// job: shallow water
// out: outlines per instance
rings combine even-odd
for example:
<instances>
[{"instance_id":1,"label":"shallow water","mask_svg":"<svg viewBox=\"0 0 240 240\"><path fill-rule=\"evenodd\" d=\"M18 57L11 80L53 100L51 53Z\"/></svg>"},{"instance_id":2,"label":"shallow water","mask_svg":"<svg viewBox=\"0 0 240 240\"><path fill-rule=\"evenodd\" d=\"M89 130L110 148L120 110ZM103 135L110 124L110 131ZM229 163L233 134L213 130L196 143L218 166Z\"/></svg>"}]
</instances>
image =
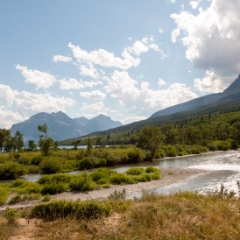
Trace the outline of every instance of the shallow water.
<instances>
[{"instance_id":1,"label":"shallow water","mask_svg":"<svg viewBox=\"0 0 240 240\"><path fill-rule=\"evenodd\" d=\"M168 195L180 192L186 191L197 192L205 194L213 192L218 191L223 183L228 192L233 191L238 195L239 193L238 188L236 182L240 180L240 150L236 151L231 151L216 153L206 154L195 156L191 156L184 158L178 158L155 162L153 166L157 166L161 168L174 168L195 169L199 169L211 171L208 174L176 183L161 187L141 192L132 193L127 196L129 198L137 197L141 197L145 193L155 193L159 195Z\"/></svg>"},{"instance_id":2,"label":"shallow water","mask_svg":"<svg viewBox=\"0 0 240 240\"><path fill-rule=\"evenodd\" d=\"M111 168L121 172L127 171L130 167L146 167L152 165L161 169L172 168L197 169L207 170L211 173L190 179L166 186L146 191L144 192L149 193L154 192L158 194L162 194L166 195L175 193L181 191L190 191L195 192L206 193L220 189L222 183L230 191L234 191L238 194L238 189L236 183L240 178L240 150L235 151L231 151L211 153L206 154L175 158L168 159L151 162L146 162L138 164L121 166ZM29 181L36 181L42 176L39 174L33 174L24 176L25 179ZM142 192L128 194L127 198L140 197L142 194ZM76 172L72 172L72 174L79 173L77 170Z\"/></svg>"}]
</instances>

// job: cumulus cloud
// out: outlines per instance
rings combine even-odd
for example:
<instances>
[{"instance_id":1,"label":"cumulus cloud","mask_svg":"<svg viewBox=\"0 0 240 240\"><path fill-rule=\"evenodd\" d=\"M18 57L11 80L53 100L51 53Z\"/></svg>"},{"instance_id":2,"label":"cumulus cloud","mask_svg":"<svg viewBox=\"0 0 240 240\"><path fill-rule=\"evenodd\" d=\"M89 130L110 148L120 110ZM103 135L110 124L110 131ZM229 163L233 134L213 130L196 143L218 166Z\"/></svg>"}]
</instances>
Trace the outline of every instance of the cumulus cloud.
<instances>
[{"instance_id":1,"label":"cumulus cloud","mask_svg":"<svg viewBox=\"0 0 240 240\"><path fill-rule=\"evenodd\" d=\"M133 52L134 53L138 56L142 53L149 51L149 49L144 43L140 41L136 41L133 45L134 46L130 47L127 48L129 52Z\"/></svg>"},{"instance_id":2,"label":"cumulus cloud","mask_svg":"<svg viewBox=\"0 0 240 240\"><path fill-rule=\"evenodd\" d=\"M9 86L0 84L0 105L4 105L11 106L13 102L15 95L14 97L14 92Z\"/></svg>"},{"instance_id":3,"label":"cumulus cloud","mask_svg":"<svg viewBox=\"0 0 240 240\"><path fill-rule=\"evenodd\" d=\"M163 79L159 78L158 85L162 86L166 85L166 83Z\"/></svg>"},{"instance_id":4,"label":"cumulus cloud","mask_svg":"<svg viewBox=\"0 0 240 240\"><path fill-rule=\"evenodd\" d=\"M88 66L84 65L81 65L80 68L80 74L84 76L88 76L91 77L95 79L99 78L99 74L96 68L94 68L93 64L89 63L88 62Z\"/></svg>"},{"instance_id":5,"label":"cumulus cloud","mask_svg":"<svg viewBox=\"0 0 240 240\"><path fill-rule=\"evenodd\" d=\"M31 70L24 66L18 65L17 64L16 69L21 71L22 76L25 78L25 82L28 83L30 83L36 85L37 89L42 88L44 88L45 89L50 87L57 81L54 76L48 73L39 71L37 70Z\"/></svg>"},{"instance_id":6,"label":"cumulus cloud","mask_svg":"<svg viewBox=\"0 0 240 240\"><path fill-rule=\"evenodd\" d=\"M210 93L216 93L221 92L227 88L232 79L231 77L222 77L210 71L206 71L206 76L203 78L202 79L198 78L194 80L194 87L203 93L209 92Z\"/></svg>"},{"instance_id":7,"label":"cumulus cloud","mask_svg":"<svg viewBox=\"0 0 240 240\"><path fill-rule=\"evenodd\" d=\"M83 103L83 106L79 109L81 110L96 111L94 112L98 111L96 112L101 113L109 111L109 109L105 107L103 102L96 102L98 103L91 104Z\"/></svg>"},{"instance_id":8,"label":"cumulus cloud","mask_svg":"<svg viewBox=\"0 0 240 240\"><path fill-rule=\"evenodd\" d=\"M27 119L27 117L22 116L20 113L16 112L14 112L5 108L5 106L0 106L1 123L1 128L5 128L7 129L11 128L12 125L16 123L21 122Z\"/></svg>"},{"instance_id":9,"label":"cumulus cloud","mask_svg":"<svg viewBox=\"0 0 240 240\"><path fill-rule=\"evenodd\" d=\"M196 1L190 1L190 3L189 3L192 8L192 9L196 9L199 5L199 3L202 1L200 0Z\"/></svg>"},{"instance_id":10,"label":"cumulus cloud","mask_svg":"<svg viewBox=\"0 0 240 240\"><path fill-rule=\"evenodd\" d=\"M72 51L74 56L77 60L77 61L81 63L88 62L105 67L114 67L123 69L127 69L129 68L138 66L140 62L140 59L132 57L129 53L127 55L127 51L124 51L122 55L124 59L117 57L115 57L114 54L107 51L103 49L92 51L88 53L87 51L83 50L78 46L76 46L71 43L69 43L69 47Z\"/></svg>"},{"instance_id":11,"label":"cumulus cloud","mask_svg":"<svg viewBox=\"0 0 240 240\"><path fill-rule=\"evenodd\" d=\"M34 114L41 112L50 112L57 111L61 110L61 111L65 112L65 108L72 106L76 103L72 98L58 97L52 97L49 93L43 94L36 94L25 91L19 91L13 90L8 86L0 84L0 107L1 123L1 127L10 128L13 123L20 122L25 120Z\"/></svg>"},{"instance_id":12,"label":"cumulus cloud","mask_svg":"<svg viewBox=\"0 0 240 240\"><path fill-rule=\"evenodd\" d=\"M240 64L239 60L240 50L240 32L239 28L240 22L240 17L239 13L240 9L240 1L212 0L210 7L205 10L201 10L196 16L186 11L183 11L179 14L172 14L171 16L174 20L177 26L175 30L172 33L172 41L174 42L178 39L180 39L182 43L186 48L186 58L192 63L195 68L203 70L207 72L205 79L199 81L199 79L195 81L195 86L204 92L208 92L211 88L210 85L215 87L214 93L218 89L222 89L221 85L229 85L236 77L240 71ZM230 83L228 79L232 79Z\"/></svg>"},{"instance_id":13,"label":"cumulus cloud","mask_svg":"<svg viewBox=\"0 0 240 240\"><path fill-rule=\"evenodd\" d=\"M57 55L56 54L53 58L53 62L65 62L65 63L73 61L72 60L72 58L67 56Z\"/></svg>"},{"instance_id":14,"label":"cumulus cloud","mask_svg":"<svg viewBox=\"0 0 240 240\"><path fill-rule=\"evenodd\" d=\"M134 86L138 84L138 82L137 81L132 79L126 71L119 71L115 70L112 75L111 79L108 83L108 84L105 88L105 89L108 94L109 92L112 98L118 99L119 102L122 106L123 102L130 102L134 100L139 97L139 92L137 88Z\"/></svg>"},{"instance_id":15,"label":"cumulus cloud","mask_svg":"<svg viewBox=\"0 0 240 240\"><path fill-rule=\"evenodd\" d=\"M106 95L107 94L100 92L102 91L96 90L88 92L80 92L80 95L83 97L94 100L101 100L105 99Z\"/></svg>"},{"instance_id":16,"label":"cumulus cloud","mask_svg":"<svg viewBox=\"0 0 240 240\"><path fill-rule=\"evenodd\" d=\"M45 94L34 94L29 92L23 91L22 92L18 92L15 96L15 100L14 101L18 109L18 112L25 116L30 116L39 112L52 112L61 110L61 111L65 112L65 108L68 107L73 106L75 102L74 100L70 98L60 97L54 97L47 93Z\"/></svg>"},{"instance_id":17,"label":"cumulus cloud","mask_svg":"<svg viewBox=\"0 0 240 240\"><path fill-rule=\"evenodd\" d=\"M125 47L122 52L122 58L114 56L114 53L109 52L103 49L96 50L94 51L88 52L82 49L78 46L76 46L71 43L68 44L68 47L71 49L74 56L80 64L81 63L99 65L105 67L119 68L125 70L130 69L128 68L136 67L140 64L140 60L139 56L143 53L147 52L151 49L160 52L163 56L163 53L153 41L154 41L152 36L146 37L141 40L135 41L132 46ZM83 70L81 68L81 73L88 72L90 71L84 65Z\"/></svg>"},{"instance_id":18,"label":"cumulus cloud","mask_svg":"<svg viewBox=\"0 0 240 240\"><path fill-rule=\"evenodd\" d=\"M63 79L59 81L60 87L63 90L77 89L92 88L94 86L96 86L102 84L102 82L100 81L87 81L79 80L79 81L73 78L69 78L71 79Z\"/></svg>"},{"instance_id":19,"label":"cumulus cloud","mask_svg":"<svg viewBox=\"0 0 240 240\"><path fill-rule=\"evenodd\" d=\"M192 99L198 97L192 90L184 84L176 83L170 85L167 89L163 90L153 90L149 88L149 82L142 82L139 88L137 81L131 78L127 72L123 71L114 71L113 75L105 88L106 92L110 94L113 99L117 100L120 105L126 106L129 112L136 113L139 115L143 115L152 113L153 111L157 110L181 103ZM159 82L163 83L162 81Z\"/></svg>"}]
</instances>

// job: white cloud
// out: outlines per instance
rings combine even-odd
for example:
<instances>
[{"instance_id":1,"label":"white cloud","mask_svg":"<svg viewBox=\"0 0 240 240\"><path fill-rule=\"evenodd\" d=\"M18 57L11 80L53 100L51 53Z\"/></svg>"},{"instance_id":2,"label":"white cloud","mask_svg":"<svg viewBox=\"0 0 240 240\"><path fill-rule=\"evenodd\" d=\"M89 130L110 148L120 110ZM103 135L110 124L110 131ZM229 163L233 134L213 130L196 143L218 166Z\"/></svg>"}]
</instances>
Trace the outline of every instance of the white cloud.
<instances>
[{"instance_id":1,"label":"white cloud","mask_svg":"<svg viewBox=\"0 0 240 240\"><path fill-rule=\"evenodd\" d=\"M133 45L134 46L130 47L127 48L129 52L133 52L138 56L142 53L149 51L149 49L144 43L140 41L136 41Z\"/></svg>"},{"instance_id":2,"label":"white cloud","mask_svg":"<svg viewBox=\"0 0 240 240\"><path fill-rule=\"evenodd\" d=\"M126 71L119 71L115 70L112 75L111 79L105 89L107 93L110 93L111 97L112 97L118 100L121 105L124 103L122 102L131 102L137 98L138 98L139 94L139 90L134 86L137 85L137 81L132 79Z\"/></svg>"},{"instance_id":3,"label":"white cloud","mask_svg":"<svg viewBox=\"0 0 240 240\"><path fill-rule=\"evenodd\" d=\"M26 68L28 67L18 65L17 64L16 69L21 71L21 73L25 79L26 84L27 83L30 83L36 85L37 89L42 88L46 89L47 88L51 87L56 81L55 77L54 76L50 74L45 72L41 72L37 70L30 70Z\"/></svg>"},{"instance_id":4,"label":"white cloud","mask_svg":"<svg viewBox=\"0 0 240 240\"><path fill-rule=\"evenodd\" d=\"M222 78L224 77L219 76L213 72L209 71L206 71L206 76L202 79L198 78L194 80L194 87L198 89L200 92L205 93L216 93L221 92L228 87L233 78L232 77L228 77ZM222 80L224 80L223 82L222 84Z\"/></svg>"},{"instance_id":5,"label":"white cloud","mask_svg":"<svg viewBox=\"0 0 240 240\"><path fill-rule=\"evenodd\" d=\"M29 92L23 91L22 92L18 92L15 96L15 103L17 106L19 114L20 113L25 116L30 116L39 112L48 112L61 111L65 112L65 108L68 107L73 106L75 102L74 100L70 98L60 97L54 97L49 94L34 94Z\"/></svg>"},{"instance_id":6,"label":"white cloud","mask_svg":"<svg viewBox=\"0 0 240 240\"><path fill-rule=\"evenodd\" d=\"M157 45L153 43L154 40L152 36L146 37L141 40L135 41L132 46L125 47L122 52L122 58L115 57L114 53L111 53L103 49L96 50L94 51L88 52L82 49L78 46L76 46L71 43L68 44L68 47L71 49L74 56L80 64L81 63L99 65L104 67L108 67L119 68L125 70L133 67L137 67L140 63L140 57L139 59L140 54L148 52L150 48L151 49L160 52L163 56L163 52L159 49ZM87 72L86 70L91 70L84 67L81 69L82 73ZM138 57L133 57L132 54L133 54ZM91 72L92 75L92 71Z\"/></svg>"},{"instance_id":7,"label":"white cloud","mask_svg":"<svg viewBox=\"0 0 240 240\"><path fill-rule=\"evenodd\" d=\"M94 112L98 111L98 113L102 113L108 111L109 111L109 109L105 107L103 102L96 102L98 103L91 104L83 103L83 106L79 109L81 110L85 110L96 111Z\"/></svg>"},{"instance_id":8,"label":"white cloud","mask_svg":"<svg viewBox=\"0 0 240 240\"><path fill-rule=\"evenodd\" d=\"M88 67L85 65L81 65L80 68L81 71L80 72L81 75L85 76L89 76L95 79L99 78L99 75L96 68L94 68L93 64L89 63L88 62Z\"/></svg>"},{"instance_id":9,"label":"white cloud","mask_svg":"<svg viewBox=\"0 0 240 240\"><path fill-rule=\"evenodd\" d=\"M60 88L63 90L77 89L92 88L94 86L96 86L102 84L102 82L100 81L85 81L81 80L77 81L76 79L72 78L68 79L67 81L67 79L63 79L59 81L60 84Z\"/></svg>"},{"instance_id":10,"label":"white cloud","mask_svg":"<svg viewBox=\"0 0 240 240\"><path fill-rule=\"evenodd\" d=\"M60 55L56 55L53 57L53 61L56 62L67 62L65 63L70 62L72 61L72 58L70 57Z\"/></svg>"},{"instance_id":11,"label":"white cloud","mask_svg":"<svg viewBox=\"0 0 240 240\"><path fill-rule=\"evenodd\" d=\"M0 84L0 105L6 105L11 106L13 102L15 95L14 97L14 92L9 86Z\"/></svg>"},{"instance_id":12,"label":"white cloud","mask_svg":"<svg viewBox=\"0 0 240 240\"><path fill-rule=\"evenodd\" d=\"M123 59L114 56L114 53L107 52L107 51L103 49L95 50L97 51L92 51L88 53L87 51L83 50L78 46L76 46L71 43L69 43L69 47L72 51L74 56L77 60L78 62L82 63L88 62L105 67L114 67L124 69L129 69L129 68L138 66L140 62L140 59L136 58L134 58L129 54L127 50L123 51L122 55Z\"/></svg>"},{"instance_id":13,"label":"white cloud","mask_svg":"<svg viewBox=\"0 0 240 240\"><path fill-rule=\"evenodd\" d=\"M229 78L235 79L240 71L240 65L239 61L240 51L240 14L239 16L240 8L240 1L212 0L209 8L200 11L196 16L186 11L183 11L179 14L172 14L171 16L175 21L177 27L172 33L172 41L175 42L177 38L181 39L182 43L186 48L186 58L191 61L194 67L214 74L215 77L208 77L212 74L207 74L208 81L213 81L209 84L215 88L214 93L218 89L222 89L222 86L229 84ZM199 78L195 83L197 87L203 91L208 92L211 88L204 78L200 83Z\"/></svg>"},{"instance_id":14,"label":"white cloud","mask_svg":"<svg viewBox=\"0 0 240 240\"><path fill-rule=\"evenodd\" d=\"M149 88L149 82L142 82L140 88L136 87L138 85L136 81L130 77L128 73L124 71L120 72L115 70L113 74L105 89L107 93L109 93L112 98L118 101L121 106L126 106L129 112L137 114L141 116L143 115L150 114L155 110L157 110L181 103L192 99L198 96L190 90L185 84L174 83L164 90L153 90Z\"/></svg>"},{"instance_id":15,"label":"white cloud","mask_svg":"<svg viewBox=\"0 0 240 240\"><path fill-rule=\"evenodd\" d=\"M107 94L100 92L102 91L96 90L88 92L80 92L80 95L83 97L94 100L101 100L105 99L106 95Z\"/></svg>"},{"instance_id":16,"label":"white cloud","mask_svg":"<svg viewBox=\"0 0 240 240\"><path fill-rule=\"evenodd\" d=\"M166 83L163 79L159 78L158 85L162 86L166 85Z\"/></svg>"},{"instance_id":17,"label":"white cloud","mask_svg":"<svg viewBox=\"0 0 240 240\"><path fill-rule=\"evenodd\" d=\"M23 116L19 113L18 112L14 112L5 108L4 106L0 106L1 123L1 128L5 128L7 129L11 128L12 125L16 123L21 122L27 119L28 118Z\"/></svg>"},{"instance_id":18,"label":"white cloud","mask_svg":"<svg viewBox=\"0 0 240 240\"><path fill-rule=\"evenodd\" d=\"M138 121L144 120L148 117L150 116L145 117L147 116L136 116L134 117L127 117L121 120L120 122L125 125L126 124L127 124Z\"/></svg>"},{"instance_id":19,"label":"white cloud","mask_svg":"<svg viewBox=\"0 0 240 240\"><path fill-rule=\"evenodd\" d=\"M202 1L200 0L196 1L190 1L190 3L189 3L192 8L193 9L197 9L197 7L198 7L200 2Z\"/></svg>"}]
</instances>

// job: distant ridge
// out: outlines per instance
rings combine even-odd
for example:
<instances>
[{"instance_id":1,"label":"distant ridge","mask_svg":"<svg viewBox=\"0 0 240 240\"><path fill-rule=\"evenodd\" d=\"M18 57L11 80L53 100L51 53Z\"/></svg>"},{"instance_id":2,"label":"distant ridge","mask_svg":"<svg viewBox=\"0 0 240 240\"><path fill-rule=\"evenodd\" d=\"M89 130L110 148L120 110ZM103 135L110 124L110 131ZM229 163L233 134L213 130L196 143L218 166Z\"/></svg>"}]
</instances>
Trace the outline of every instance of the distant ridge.
<instances>
[{"instance_id":1,"label":"distant ridge","mask_svg":"<svg viewBox=\"0 0 240 240\"><path fill-rule=\"evenodd\" d=\"M47 124L49 129L47 134L52 137L56 141L63 140L69 138L75 138L91 133L91 132L107 130L111 128L114 128L122 125L121 122L111 120L111 118L107 116L101 114L91 119L90 120L84 117L76 118L72 119L63 112L59 111L59 112L49 114L44 112L36 114L31 117L27 120L23 122L16 124L12 125L10 130L13 136L18 129L23 135L25 143L29 140L33 140L38 141L40 133L37 127L45 123Z\"/></svg>"},{"instance_id":2,"label":"distant ridge","mask_svg":"<svg viewBox=\"0 0 240 240\"><path fill-rule=\"evenodd\" d=\"M158 111L156 112L152 115L149 117L151 118L168 115L171 114L184 111L188 111L193 110L200 107L206 106L210 104L217 103L217 104L226 101L231 100L235 100L240 99L240 73L238 77L227 89L226 88L223 92L215 94L212 94L194 99L186 102L172 106L163 110Z\"/></svg>"}]
</instances>

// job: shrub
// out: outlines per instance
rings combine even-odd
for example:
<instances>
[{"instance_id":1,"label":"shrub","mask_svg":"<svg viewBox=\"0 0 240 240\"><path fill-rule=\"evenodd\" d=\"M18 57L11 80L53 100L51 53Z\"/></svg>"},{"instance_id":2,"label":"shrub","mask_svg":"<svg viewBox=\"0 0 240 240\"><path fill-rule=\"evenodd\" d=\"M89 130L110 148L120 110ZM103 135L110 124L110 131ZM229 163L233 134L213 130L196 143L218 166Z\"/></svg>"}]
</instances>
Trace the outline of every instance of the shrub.
<instances>
[{"instance_id":1,"label":"shrub","mask_svg":"<svg viewBox=\"0 0 240 240\"><path fill-rule=\"evenodd\" d=\"M126 175L140 175L145 172L144 169L135 167L133 168L128 169L126 173L128 174Z\"/></svg>"},{"instance_id":2,"label":"shrub","mask_svg":"<svg viewBox=\"0 0 240 240\"><path fill-rule=\"evenodd\" d=\"M177 148L176 150L175 146L169 145L165 145L167 146L162 146L162 147L166 153L166 156L170 157L174 157L177 156Z\"/></svg>"},{"instance_id":3,"label":"shrub","mask_svg":"<svg viewBox=\"0 0 240 240\"><path fill-rule=\"evenodd\" d=\"M70 186L71 190L76 191L87 191L94 190L95 186L95 184L92 180L91 176L86 173L84 173L84 174L76 176L73 177L70 182Z\"/></svg>"},{"instance_id":4,"label":"shrub","mask_svg":"<svg viewBox=\"0 0 240 240\"><path fill-rule=\"evenodd\" d=\"M13 196L9 201L10 206L11 204L15 204L22 201L23 199L21 195L20 194L16 194L18 195Z\"/></svg>"},{"instance_id":5,"label":"shrub","mask_svg":"<svg viewBox=\"0 0 240 240\"><path fill-rule=\"evenodd\" d=\"M138 163L143 161L146 156L142 150L138 148L133 148L135 149L131 149L128 153L128 158L129 163Z\"/></svg>"},{"instance_id":6,"label":"shrub","mask_svg":"<svg viewBox=\"0 0 240 240\"><path fill-rule=\"evenodd\" d=\"M118 164L120 161L121 163L121 157L117 154L116 154L113 152L108 152L105 158L107 162L107 166L114 166Z\"/></svg>"},{"instance_id":7,"label":"shrub","mask_svg":"<svg viewBox=\"0 0 240 240\"><path fill-rule=\"evenodd\" d=\"M111 176L117 173L116 171L106 168L100 168L96 170L90 174L90 175L93 181L97 182L101 179L103 178L105 179L109 179L110 177Z\"/></svg>"},{"instance_id":8,"label":"shrub","mask_svg":"<svg viewBox=\"0 0 240 240\"><path fill-rule=\"evenodd\" d=\"M111 200L121 200L119 199L124 200L126 197L126 189L121 190L123 191L118 191L116 190L112 193L109 195L108 199Z\"/></svg>"},{"instance_id":9,"label":"shrub","mask_svg":"<svg viewBox=\"0 0 240 240\"><path fill-rule=\"evenodd\" d=\"M3 164L0 164L0 179L3 180L9 180L16 179L23 175L27 173L26 168L19 164L14 162L7 162Z\"/></svg>"},{"instance_id":10,"label":"shrub","mask_svg":"<svg viewBox=\"0 0 240 240\"><path fill-rule=\"evenodd\" d=\"M53 183L44 184L41 191L42 195L50 194L51 195L59 193L66 191L67 187L65 184L61 183L57 183L53 182Z\"/></svg>"},{"instance_id":11,"label":"shrub","mask_svg":"<svg viewBox=\"0 0 240 240\"><path fill-rule=\"evenodd\" d=\"M94 164L93 159L92 157L84 157L83 159L79 161L78 166L77 166L79 170L86 170L94 168Z\"/></svg>"},{"instance_id":12,"label":"shrub","mask_svg":"<svg viewBox=\"0 0 240 240\"><path fill-rule=\"evenodd\" d=\"M155 157L155 159L158 159L166 157L166 151L165 153L164 149L161 149L161 148L157 150Z\"/></svg>"},{"instance_id":13,"label":"shrub","mask_svg":"<svg viewBox=\"0 0 240 240\"><path fill-rule=\"evenodd\" d=\"M26 194L34 194L41 193L41 189L42 191L41 185L37 184L39 183L33 182L26 182L25 184L21 185L19 189L17 190L19 193Z\"/></svg>"},{"instance_id":14,"label":"shrub","mask_svg":"<svg viewBox=\"0 0 240 240\"><path fill-rule=\"evenodd\" d=\"M47 194L43 197L42 202L47 202L51 200L51 195L49 194Z\"/></svg>"},{"instance_id":15,"label":"shrub","mask_svg":"<svg viewBox=\"0 0 240 240\"><path fill-rule=\"evenodd\" d=\"M95 201L78 202L63 200L58 200L47 204L40 204L33 207L31 211L31 217L35 217L40 218L47 220L53 220L59 218L65 218L69 216L74 217L78 219L87 219L98 218L102 216L107 216L111 213L111 209L110 205L105 202Z\"/></svg>"},{"instance_id":16,"label":"shrub","mask_svg":"<svg viewBox=\"0 0 240 240\"><path fill-rule=\"evenodd\" d=\"M46 174L50 174L60 172L61 170L61 164L55 159L45 159L41 162L40 166L40 170L41 168L42 173Z\"/></svg>"},{"instance_id":17,"label":"shrub","mask_svg":"<svg viewBox=\"0 0 240 240\"><path fill-rule=\"evenodd\" d=\"M26 180L22 179L18 179L16 180L10 185L14 188L15 187L19 187L26 184L28 182Z\"/></svg>"},{"instance_id":18,"label":"shrub","mask_svg":"<svg viewBox=\"0 0 240 240\"><path fill-rule=\"evenodd\" d=\"M9 191L6 189L4 189L0 188L0 193L1 191L0 198L0 205L3 205L7 200L9 195Z\"/></svg>"},{"instance_id":19,"label":"shrub","mask_svg":"<svg viewBox=\"0 0 240 240\"><path fill-rule=\"evenodd\" d=\"M111 176L110 181L113 184L133 184L137 182L131 177L121 173L116 173L115 175Z\"/></svg>"},{"instance_id":20,"label":"shrub","mask_svg":"<svg viewBox=\"0 0 240 240\"><path fill-rule=\"evenodd\" d=\"M37 157L33 157L31 161L31 164L36 165L38 166L41 162L42 161L42 157L40 156L35 156Z\"/></svg>"},{"instance_id":21,"label":"shrub","mask_svg":"<svg viewBox=\"0 0 240 240\"><path fill-rule=\"evenodd\" d=\"M7 207L3 215L6 219L7 219L8 223L14 223L19 216L18 211L16 209L12 209L8 207Z\"/></svg>"}]
</instances>

